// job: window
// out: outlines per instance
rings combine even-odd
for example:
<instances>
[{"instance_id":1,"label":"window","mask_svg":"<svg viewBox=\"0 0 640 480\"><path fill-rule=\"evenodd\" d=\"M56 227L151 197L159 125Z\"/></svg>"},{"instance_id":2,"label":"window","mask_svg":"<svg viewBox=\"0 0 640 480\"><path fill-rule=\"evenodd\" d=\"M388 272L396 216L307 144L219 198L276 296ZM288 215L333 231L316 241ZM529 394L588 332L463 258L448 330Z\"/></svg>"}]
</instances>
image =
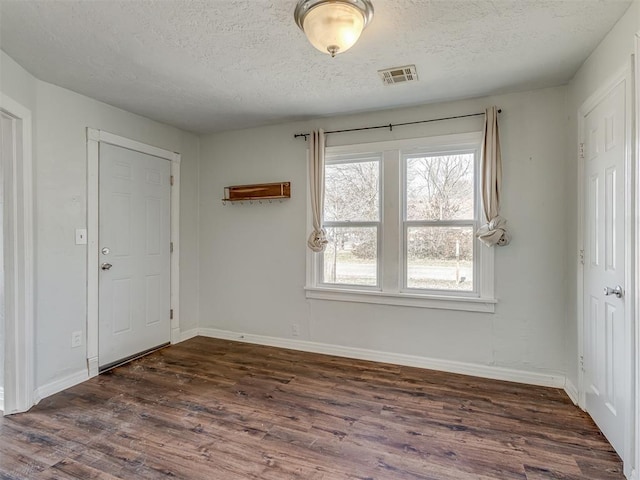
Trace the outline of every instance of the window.
<instances>
[{"instance_id":1,"label":"window","mask_svg":"<svg viewBox=\"0 0 640 480\"><path fill-rule=\"evenodd\" d=\"M381 230L380 185L380 176L381 156L360 158L356 157L334 158L325 164L325 194L324 225L329 243L322 256L322 283L327 284L379 287L379 242Z\"/></svg>"},{"instance_id":2,"label":"window","mask_svg":"<svg viewBox=\"0 0 640 480\"><path fill-rule=\"evenodd\" d=\"M474 176L477 152L472 150L403 155L404 181L403 189L405 210L404 211L405 287L412 289L465 292L474 291L474 264L475 200L476 196Z\"/></svg>"},{"instance_id":3,"label":"window","mask_svg":"<svg viewBox=\"0 0 640 480\"><path fill-rule=\"evenodd\" d=\"M324 225L329 243L322 254L309 254L307 297L312 298L489 312L494 312L493 285L493 250L480 244L474 235L481 222L481 203L479 191L480 133L474 133L400 141L327 148L325 164L325 196Z\"/></svg>"}]
</instances>

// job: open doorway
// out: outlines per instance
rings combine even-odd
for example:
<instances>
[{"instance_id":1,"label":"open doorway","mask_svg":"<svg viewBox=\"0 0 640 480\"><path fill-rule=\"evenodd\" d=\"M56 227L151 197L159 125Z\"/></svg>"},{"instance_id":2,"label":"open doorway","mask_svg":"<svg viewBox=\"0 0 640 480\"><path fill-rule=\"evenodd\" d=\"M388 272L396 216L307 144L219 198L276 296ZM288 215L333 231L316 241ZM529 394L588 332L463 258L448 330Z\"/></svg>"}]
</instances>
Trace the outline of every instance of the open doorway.
<instances>
[{"instance_id":1,"label":"open doorway","mask_svg":"<svg viewBox=\"0 0 640 480\"><path fill-rule=\"evenodd\" d=\"M0 411L4 413L4 373L5 341L5 307L4 254L4 210L5 206L4 195L4 170L5 158L13 153L14 148L13 141L14 137L13 132L13 125L14 121L4 113L0 112L0 158L3 158L0 162Z\"/></svg>"}]
</instances>

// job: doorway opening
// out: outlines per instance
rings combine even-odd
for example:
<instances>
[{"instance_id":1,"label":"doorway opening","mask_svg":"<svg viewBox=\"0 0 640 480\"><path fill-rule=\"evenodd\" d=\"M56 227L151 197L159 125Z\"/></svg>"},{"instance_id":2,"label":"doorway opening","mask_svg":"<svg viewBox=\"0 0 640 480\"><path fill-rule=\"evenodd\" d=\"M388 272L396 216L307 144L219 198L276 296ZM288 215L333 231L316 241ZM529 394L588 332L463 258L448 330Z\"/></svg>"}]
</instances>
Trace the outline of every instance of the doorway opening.
<instances>
[{"instance_id":1,"label":"doorway opening","mask_svg":"<svg viewBox=\"0 0 640 480\"><path fill-rule=\"evenodd\" d=\"M0 94L0 145L1 199L1 224L0 299L0 319L2 323L0 338L2 365L1 373L2 383L2 411L4 415L26 411L33 405L34 375L33 293L34 289L33 260L33 216L31 112L20 104L4 94Z\"/></svg>"},{"instance_id":2,"label":"doorway opening","mask_svg":"<svg viewBox=\"0 0 640 480\"><path fill-rule=\"evenodd\" d=\"M4 375L5 353L5 301L4 248L4 211L5 207L4 194L4 165L7 158L13 157L14 145L14 134L15 120L3 112L0 112L0 157L2 160L0 162L0 412L4 412Z\"/></svg>"}]
</instances>

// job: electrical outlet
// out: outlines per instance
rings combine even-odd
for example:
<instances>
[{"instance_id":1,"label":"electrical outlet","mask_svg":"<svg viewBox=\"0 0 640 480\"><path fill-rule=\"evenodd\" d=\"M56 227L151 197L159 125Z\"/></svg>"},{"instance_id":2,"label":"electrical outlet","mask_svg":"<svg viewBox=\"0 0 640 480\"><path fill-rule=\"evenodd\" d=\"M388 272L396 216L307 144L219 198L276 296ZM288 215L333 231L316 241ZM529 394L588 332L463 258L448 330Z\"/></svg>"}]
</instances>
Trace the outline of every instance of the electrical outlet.
<instances>
[{"instance_id":1,"label":"electrical outlet","mask_svg":"<svg viewBox=\"0 0 640 480\"><path fill-rule=\"evenodd\" d=\"M71 337L71 344L72 348L80 347L82 344L82 332L80 331L73 331Z\"/></svg>"},{"instance_id":2,"label":"electrical outlet","mask_svg":"<svg viewBox=\"0 0 640 480\"><path fill-rule=\"evenodd\" d=\"M292 336L299 336L299 326L296 324L292 324L291 326Z\"/></svg>"}]
</instances>

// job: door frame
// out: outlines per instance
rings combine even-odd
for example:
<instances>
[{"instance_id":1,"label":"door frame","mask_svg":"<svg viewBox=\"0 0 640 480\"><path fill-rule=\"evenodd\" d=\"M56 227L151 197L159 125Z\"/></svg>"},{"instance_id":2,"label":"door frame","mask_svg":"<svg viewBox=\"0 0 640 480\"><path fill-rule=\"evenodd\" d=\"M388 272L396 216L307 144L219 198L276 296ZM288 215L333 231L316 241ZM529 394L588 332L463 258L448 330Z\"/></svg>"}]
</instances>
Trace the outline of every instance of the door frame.
<instances>
[{"instance_id":1,"label":"door frame","mask_svg":"<svg viewBox=\"0 0 640 480\"><path fill-rule=\"evenodd\" d=\"M637 270L635 266L636 250L635 240L636 236L634 221L635 181L633 163L634 154L633 145L633 113L634 109L632 79L632 60L630 59L622 68L591 95L581 106L578 111L578 241L579 259L577 273L578 356L578 404L584 411L586 407L586 394L584 382L585 323L584 312L584 257L584 174L585 170L583 154L584 136L584 117L604 99L611 91L622 83L625 85L625 126L626 134L625 157L625 254L626 264L630 266L625 273L625 298L627 302L625 310L625 364L624 375L627 379L625 390L625 417L632 419L636 396L634 385L635 346L633 338L636 303L636 280ZM634 447L634 435L633 420L628 422L624 436L624 449L623 453L625 473L629 479L635 462Z\"/></svg>"},{"instance_id":2,"label":"door frame","mask_svg":"<svg viewBox=\"0 0 640 480\"><path fill-rule=\"evenodd\" d=\"M0 110L15 119L18 134L13 157L7 165L5 183L9 187L5 191L5 212L12 212L5 221L4 246L11 245L14 254L11 262L5 262L5 283L12 282L14 286L14 294L5 297L5 320L4 371L4 415L26 411L33 406L35 377L34 356L34 250L32 144L32 118L31 111L10 97L0 92Z\"/></svg>"},{"instance_id":3,"label":"door frame","mask_svg":"<svg viewBox=\"0 0 640 480\"><path fill-rule=\"evenodd\" d=\"M99 310L99 167L99 144L104 143L169 160L171 164L172 185L171 190L170 227L170 237L173 247L170 262L170 306L173 314L171 320L171 342L175 344L180 341L179 286L179 211L181 154L153 146L98 129L87 128L87 240L88 244L87 249L87 362L88 374L90 378L98 375L98 332Z\"/></svg>"},{"instance_id":4,"label":"door frame","mask_svg":"<svg viewBox=\"0 0 640 480\"><path fill-rule=\"evenodd\" d=\"M635 400L633 411L635 415L632 439L633 463L630 478L634 480L640 480L640 246L636 241L635 252L636 256L634 264L636 285L635 296L635 318L634 322L635 336L634 352L635 356L635 386L634 390ZM640 79L640 39L640 31L635 36L634 75L634 85L635 127L634 131L635 135L634 141L635 149L635 210L634 214L636 239L640 241Z\"/></svg>"}]
</instances>

